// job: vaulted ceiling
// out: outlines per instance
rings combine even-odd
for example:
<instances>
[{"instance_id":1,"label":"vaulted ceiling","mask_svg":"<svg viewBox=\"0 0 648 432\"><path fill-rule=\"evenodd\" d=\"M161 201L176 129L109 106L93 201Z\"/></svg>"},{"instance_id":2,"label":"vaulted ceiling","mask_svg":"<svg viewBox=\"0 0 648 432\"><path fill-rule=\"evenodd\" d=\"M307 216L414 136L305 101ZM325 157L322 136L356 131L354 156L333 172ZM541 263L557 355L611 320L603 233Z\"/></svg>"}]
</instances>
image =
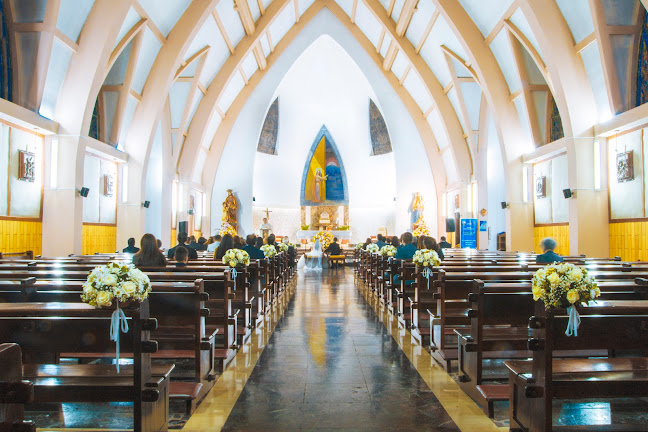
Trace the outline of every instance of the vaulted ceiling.
<instances>
[{"instance_id":1,"label":"vaulted ceiling","mask_svg":"<svg viewBox=\"0 0 648 432\"><path fill-rule=\"evenodd\" d=\"M67 96L61 89L70 88L72 65L85 44L94 43L92 35L103 31L113 37L95 49L110 52L105 62L93 72L102 84L80 102L88 125L97 100L99 139L129 153L148 154L152 134L159 127L168 139L167 151L178 171L200 184L204 166L211 153L223 150L211 144L228 133L225 119L237 114L235 107L281 54L283 44L323 7L330 9L376 51L377 61L403 97L416 103L412 115L424 120L431 136L429 145L445 168L447 184L470 180L488 110L494 117L508 160L555 139L550 119L559 111L566 136L578 135L596 123L635 106L633 80L644 8L639 0L171 0L4 0L14 66L14 101L58 122L61 109L59 101ZM104 20L96 15L114 6Z\"/></svg>"}]
</instances>

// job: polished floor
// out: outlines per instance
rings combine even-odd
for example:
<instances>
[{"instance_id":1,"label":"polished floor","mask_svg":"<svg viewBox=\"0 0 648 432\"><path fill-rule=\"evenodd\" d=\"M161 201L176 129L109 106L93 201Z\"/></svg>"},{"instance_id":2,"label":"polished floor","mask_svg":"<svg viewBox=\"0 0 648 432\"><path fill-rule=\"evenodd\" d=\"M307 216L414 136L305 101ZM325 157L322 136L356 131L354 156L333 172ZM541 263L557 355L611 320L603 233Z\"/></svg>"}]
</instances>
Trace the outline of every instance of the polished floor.
<instances>
[{"instance_id":1,"label":"polished floor","mask_svg":"<svg viewBox=\"0 0 648 432\"><path fill-rule=\"evenodd\" d=\"M284 313L226 422L223 429L234 431L336 429L361 430L416 430L459 431L456 425L354 284L351 268L319 272L307 272L303 275L292 301Z\"/></svg>"}]
</instances>

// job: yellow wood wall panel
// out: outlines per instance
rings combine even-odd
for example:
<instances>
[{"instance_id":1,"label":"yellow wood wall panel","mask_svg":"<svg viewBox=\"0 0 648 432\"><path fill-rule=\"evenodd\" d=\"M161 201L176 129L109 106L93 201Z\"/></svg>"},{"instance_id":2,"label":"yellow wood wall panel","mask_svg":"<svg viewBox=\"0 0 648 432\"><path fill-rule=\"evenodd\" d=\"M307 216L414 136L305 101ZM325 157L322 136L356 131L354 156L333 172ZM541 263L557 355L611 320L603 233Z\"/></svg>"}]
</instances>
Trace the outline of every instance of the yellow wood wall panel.
<instances>
[{"instance_id":1,"label":"yellow wood wall panel","mask_svg":"<svg viewBox=\"0 0 648 432\"><path fill-rule=\"evenodd\" d=\"M28 250L32 250L36 256L42 254L42 222L38 221L8 220L0 220L0 251L5 253L18 252L23 252Z\"/></svg>"},{"instance_id":2,"label":"yellow wood wall panel","mask_svg":"<svg viewBox=\"0 0 648 432\"><path fill-rule=\"evenodd\" d=\"M85 255L91 255L97 253L114 253L116 250L116 226L94 225L84 223L82 233L82 253Z\"/></svg>"},{"instance_id":3,"label":"yellow wood wall panel","mask_svg":"<svg viewBox=\"0 0 648 432\"><path fill-rule=\"evenodd\" d=\"M176 229L172 229L171 231L170 248L175 247L177 243L177 231Z\"/></svg>"},{"instance_id":4,"label":"yellow wood wall panel","mask_svg":"<svg viewBox=\"0 0 648 432\"><path fill-rule=\"evenodd\" d=\"M648 261L648 221L634 221L632 222L626 222L610 223L609 236L610 257L619 256L622 260L629 261Z\"/></svg>"},{"instance_id":5,"label":"yellow wood wall panel","mask_svg":"<svg viewBox=\"0 0 648 432\"><path fill-rule=\"evenodd\" d=\"M542 253L539 245L541 240L548 237L553 238L557 243L556 253L560 255L569 255L569 225L556 225L552 226L538 226L534 227L534 237L535 253Z\"/></svg>"}]
</instances>

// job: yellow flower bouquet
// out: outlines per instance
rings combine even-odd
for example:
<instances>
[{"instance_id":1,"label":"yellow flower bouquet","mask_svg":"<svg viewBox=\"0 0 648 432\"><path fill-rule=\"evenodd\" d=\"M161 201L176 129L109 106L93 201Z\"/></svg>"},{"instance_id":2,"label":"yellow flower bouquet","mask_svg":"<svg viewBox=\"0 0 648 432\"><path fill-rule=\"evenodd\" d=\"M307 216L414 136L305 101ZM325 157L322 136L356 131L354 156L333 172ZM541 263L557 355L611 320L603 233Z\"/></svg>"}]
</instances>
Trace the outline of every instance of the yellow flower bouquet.
<instances>
[{"instance_id":1,"label":"yellow flower bouquet","mask_svg":"<svg viewBox=\"0 0 648 432\"><path fill-rule=\"evenodd\" d=\"M322 250L326 250L331 243L332 243L334 238L333 234L329 231L319 231L314 235L312 239L312 243L315 243L317 239L318 241L319 239L322 249Z\"/></svg>"},{"instance_id":2,"label":"yellow flower bouquet","mask_svg":"<svg viewBox=\"0 0 648 432\"><path fill-rule=\"evenodd\" d=\"M231 267L236 267L240 265L249 266L250 262L250 258L249 254L245 251L238 249L229 249L224 255L222 259L223 263Z\"/></svg>"},{"instance_id":3,"label":"yellow flower bouquet","mask_svg":"<svg viewBox=\"0 0 648 432\"><path fill-rule=\"evenodd\" d=\"M600 296L600 291L594 278L588 274L587 269L578 267L570 263L554 263L538 270L534 275L532 282L533 299L537 301L542 300L547 311L553 308L567 308L570 317L566 334L577 336L577 331L580 320L576 309L577 305L586 304Z\"/></svg>"},{"instance_id":4,"label":"yellow flower bouquet","mask_svg":"<svg viewBox=\"0 0 648 432\"><path fill-rule=\"evenodd\" d=\"M96 307L109 307L113 305L113 300L122 303L132 300L140 302L148 297L151 290L151 286L149 278L142 272L131 264L112 262L105 265L99 266L92 270L83 286L83 292L81 296L82 301Z\"/></svg>"},{"instance_id":5,"label":"yellow flower bouquet","mask_svg":"<svg viewBox=\"0 0 648 432\"><path fill-rule=\"evenodd\" d=\"M270 258L276 255L277 253L275 246L271 245L263 245L261 248L261 249L264 253L265 257Z\"/></svg>"}]
</instances>

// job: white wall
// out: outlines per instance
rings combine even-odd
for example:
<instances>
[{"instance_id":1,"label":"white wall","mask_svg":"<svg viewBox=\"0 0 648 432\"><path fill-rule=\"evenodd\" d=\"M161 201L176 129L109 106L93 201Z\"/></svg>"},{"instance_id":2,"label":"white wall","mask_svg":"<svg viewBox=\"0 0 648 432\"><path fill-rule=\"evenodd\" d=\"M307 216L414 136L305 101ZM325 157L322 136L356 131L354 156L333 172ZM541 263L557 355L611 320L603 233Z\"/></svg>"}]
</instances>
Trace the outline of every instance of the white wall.
<instances>
[{"instance_id":1,"label":"white wall","mask_svg":"<svg viewBox=\"0 0 648 432\"><path fill-rule=\"evenodd\" d=\"M162 226L163 214L166 215L162 208L162 204L163 196L162 192L163 180L163 167L162 144L161 130L159 124L158 125L151 149L146 178L146 188L144 200L150 201L150 207L144 210L145 214L145 228L146 232L155 235L156 238L161 239L165 244L168 240L162 237ZM170 200L170 193L166 193L165 199Z\"/></svg>"},{"instance_id":2,"label":"white wall","mask_svg":"<svg viewBox=\"0 0 648 432\"><path fill-rule=\"evenodd\" d=\"M420 191L426 200L426 217L434 235L436 228L436 193L429 163L422 141L409 114L393 89L373 60L345 27L330 11L323 9L295 39L258 85L236 121L221 157L212 195L212 229L220 225L221 207L227 188L233 188L240 202L240 231L247 234L254 229L252 222L252 196L256 197L255 205L261 207L298 208L302 174L308 152L322 124L326 124L340 152L347 176L350 204L350 224L355 237L362 238L375 233L379 226L386 226L399 234L410 226L408 210L413 192ZM393 154L371 157L368 128L368 99L371 95L382 111L392 139ZM267 110L276 94L280 95L280 117L278 157L255 153L258 137ZM323 34L329 35L339 46L327 38L316 41ZM254 174L249 169L254 163Z\"/></svg>"},{"instance_id":3,"label":"white wall","mask_svg":"<svg viewBox=\"0 0 648 432\"><path fill-rule=\"evenodd\" d=\"M506 231L506 219L505 210L501 208L501 202L506 201L506 188L504 174L504 168L500 143L495 126L492 114L489 116L488 131L487 154L488 167L487 172L488 202L488 211L487 218L490 231L490 238L488 241L488 249L493 250L497 250L497 234Z\"/></svg>"}]
</instances>

